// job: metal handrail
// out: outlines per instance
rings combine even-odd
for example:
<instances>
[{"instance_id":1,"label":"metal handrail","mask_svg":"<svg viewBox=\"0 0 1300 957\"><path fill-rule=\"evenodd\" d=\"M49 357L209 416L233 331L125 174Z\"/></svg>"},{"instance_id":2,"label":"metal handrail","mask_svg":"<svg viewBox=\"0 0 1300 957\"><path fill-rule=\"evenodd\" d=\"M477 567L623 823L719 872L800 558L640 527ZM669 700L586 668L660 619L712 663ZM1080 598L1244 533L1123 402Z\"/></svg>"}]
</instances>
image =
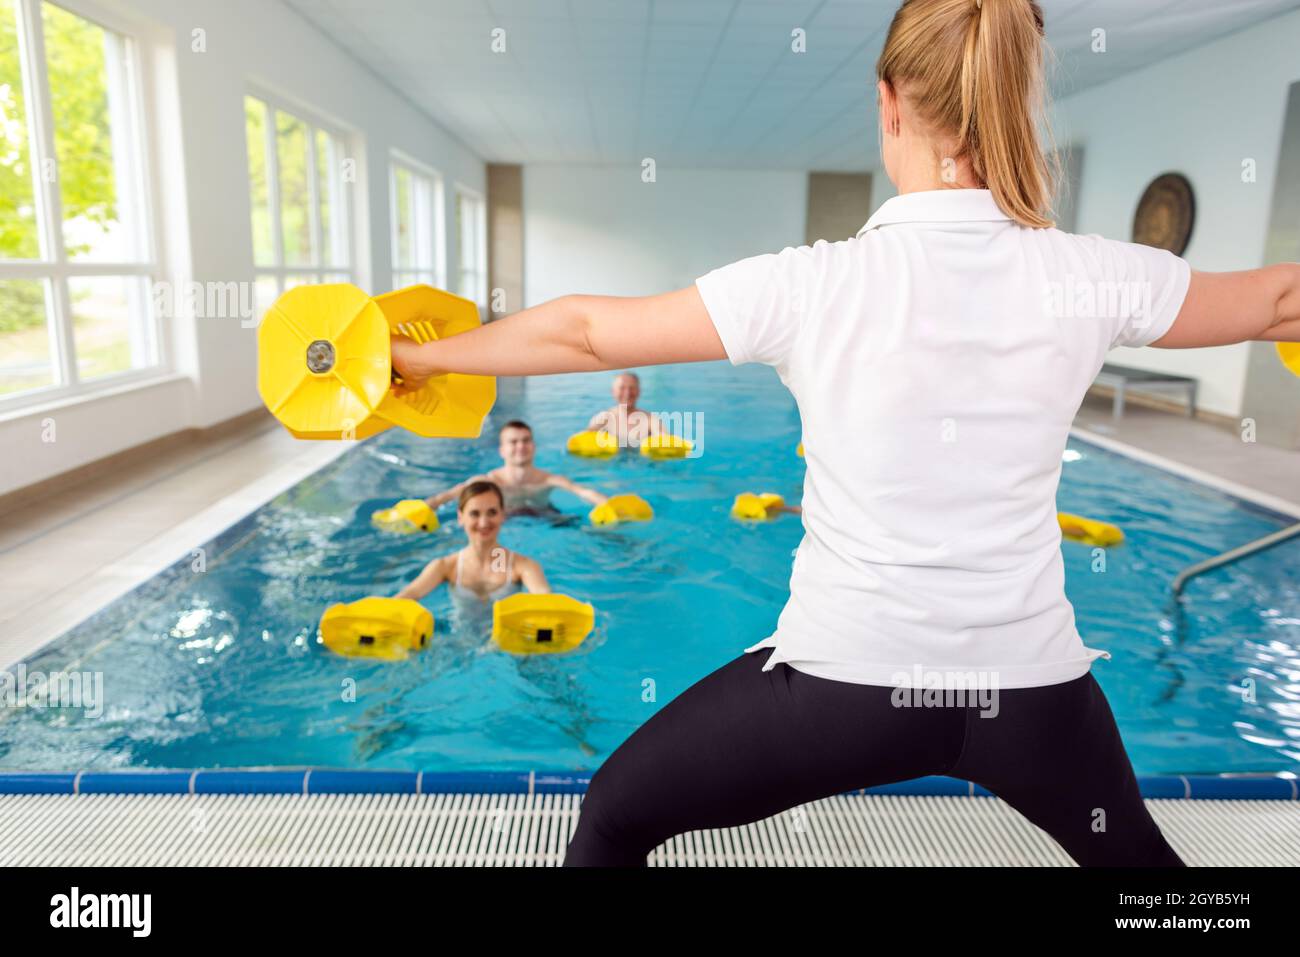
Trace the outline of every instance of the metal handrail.
<instances>
[{"instance_id":1,"label":"metal handrail","mask_svg":"<svg viewBox=\"0 0 1300 957\"><path fill-rule=\"evenodd\" d=\"M1179 595L1187 580L1206 571L1216 568L1273 546L1289 539L1300 535L1300 522L1191 566L1174 578L1172 588L1175 595Z\"/></svg>"}]
</instances>

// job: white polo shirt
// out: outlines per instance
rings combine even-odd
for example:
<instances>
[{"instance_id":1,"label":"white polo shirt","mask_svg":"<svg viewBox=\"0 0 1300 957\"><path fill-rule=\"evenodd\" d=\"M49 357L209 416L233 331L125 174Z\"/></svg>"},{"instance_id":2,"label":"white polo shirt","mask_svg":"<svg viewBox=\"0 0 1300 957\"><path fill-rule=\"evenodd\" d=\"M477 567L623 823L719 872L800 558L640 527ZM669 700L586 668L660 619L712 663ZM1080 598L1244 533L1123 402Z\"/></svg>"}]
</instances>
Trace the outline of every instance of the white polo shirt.
<instances>
[{"instance_id":1,"label":"white polo shirt","mask_svg":"<svg viewBox=\"0 0 1300 957\"><path fill-rule=\"evenodd\" d=\"M1055 495L1072 419L1110 348L1145 345L1166 333L1182 306L1190 280L1190 265L1169 252L1126 242L1017 225L998 208L989 190L953 189L910 193L886 201L854 239L756 256L714 270L695 281L731 362L772 364L799 404L806 457L802 539L793 564L789 598L772 635L745 651L775 647L764 670L781 662L818 677L874 685L929 687L939 680L1012 688L1061 683L1083 675L1103 652L1083 645L1066 591Z\"/></svg>"}]
</instances>

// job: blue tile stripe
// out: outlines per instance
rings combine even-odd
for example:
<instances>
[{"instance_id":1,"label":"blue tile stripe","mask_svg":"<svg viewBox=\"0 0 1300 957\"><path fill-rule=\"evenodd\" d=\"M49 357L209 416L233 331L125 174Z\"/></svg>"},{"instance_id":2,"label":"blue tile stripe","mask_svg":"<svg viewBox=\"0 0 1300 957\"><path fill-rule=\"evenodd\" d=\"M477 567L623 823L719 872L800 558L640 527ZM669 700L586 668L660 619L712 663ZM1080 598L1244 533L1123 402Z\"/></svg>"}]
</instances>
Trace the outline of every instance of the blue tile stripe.
<instances>
[{"instance_id":1,"label":"blue tile stripe","mask_svg":"<svg viewBox=\"0 0 1300 957\"><path fill-rule=\"evenodd\" d=\"M537 771L519 772L422 772L308 768L268 768L264 769L221 769L56 772L0 771L0 794L332 794L365 793L419 794L452 793L503 794L585 794L592 772ZM1142 796L1155 799L1276 800L1300 800L1297 779L1272 776L1155 775L1138 777ZM973 783L949 777L931 776L846 793L884 795L989 797L991 792Z\"/></svg>"}]
</instances>

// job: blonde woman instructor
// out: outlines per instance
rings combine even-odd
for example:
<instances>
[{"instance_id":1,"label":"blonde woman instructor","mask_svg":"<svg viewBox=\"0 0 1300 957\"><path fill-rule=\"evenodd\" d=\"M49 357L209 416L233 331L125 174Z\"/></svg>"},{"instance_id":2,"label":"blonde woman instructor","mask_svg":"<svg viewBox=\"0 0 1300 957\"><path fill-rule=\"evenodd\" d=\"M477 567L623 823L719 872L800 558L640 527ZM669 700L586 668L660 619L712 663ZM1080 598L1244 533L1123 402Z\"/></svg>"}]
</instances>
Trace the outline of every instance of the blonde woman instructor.
<instances>
[{"instance_id":1,"label":"blonde woman instructor","mask_svg":"<svg viewBox=\"0 0 1300 957\"><path fill-rule=\"evenodd\" d=\"M1089 668L1104 652L1083 645L1066 595L1055 494L1071 421L1109 349L1115 346L1208 347L1250 340L1300 340L1300 264L1229 273L1203 274L1164 250L1056 230L1047 215L1054 187L1035 133L1042 105L1043 16L1034 0L906 0L894 18L877 70L884 166L900 195L884 203L856 238L749 258L715 270L685 289L643 299L568 295L471 332L421 346L396 339L393 364L409 383L442 372L531 375L722 359L771 364L799 402L807 458L802 539L776 632L667 703L611 755L592 778L565 865L645 865L648 851L678 832L740 825L836 793L928 775L950 775L986 786L1051 835L1081 865L1182 865L1147 811L1107 701ZM923 686L935 677L980 676L998 689L995 706L921 707L895 690ZM1121 312L1085 314L1058 292L1118 282L1142 293Z\"/></svg>"}]
</instances>

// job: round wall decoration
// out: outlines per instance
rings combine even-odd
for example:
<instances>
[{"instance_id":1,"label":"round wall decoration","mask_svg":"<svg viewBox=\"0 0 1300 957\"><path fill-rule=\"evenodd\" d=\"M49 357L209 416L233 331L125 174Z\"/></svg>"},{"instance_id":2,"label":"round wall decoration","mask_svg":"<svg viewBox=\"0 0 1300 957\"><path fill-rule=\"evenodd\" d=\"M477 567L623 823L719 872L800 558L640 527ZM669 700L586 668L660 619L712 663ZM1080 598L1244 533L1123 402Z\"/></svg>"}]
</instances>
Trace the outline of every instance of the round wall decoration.
<instances>
[{"instance_id":1,"label":"round wall decoration","mask_svg":"<svg viewBox=\"0 0 1300 957\"><path fill-rule=\"evenodd\" d=\"M1189 242L1195 218L1195 201L1190 181L1180 173L1167 173L1159 176L1148 186L1138 204L1133 223L1133 242L1167 250L1181 257Z\"/></svg>"}]
</instances>

